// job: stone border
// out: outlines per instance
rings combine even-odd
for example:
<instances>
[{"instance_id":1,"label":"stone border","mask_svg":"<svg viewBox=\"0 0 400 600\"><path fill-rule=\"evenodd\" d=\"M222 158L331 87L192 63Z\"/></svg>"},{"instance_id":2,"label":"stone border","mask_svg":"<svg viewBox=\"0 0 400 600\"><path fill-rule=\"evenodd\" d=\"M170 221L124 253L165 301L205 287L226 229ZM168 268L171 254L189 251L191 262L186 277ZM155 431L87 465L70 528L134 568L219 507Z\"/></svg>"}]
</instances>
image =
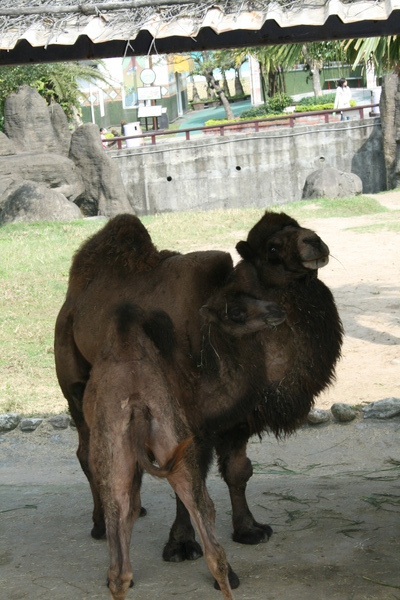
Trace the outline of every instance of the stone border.
<instances>
[{"instance_id":1,"label":"stone border","mask_svg":"<svg viewBox=\"0 0 400 600\"><path fill-rule=\"evenodd\" d=\"M400 398L391 397L374 402L364 406L354 406L343 403L334 403L329 410L314 408L310 411L307 420L308 424L312 426L331 423L344 423L353 421L362 414L364 419L370 419L387 420L400 415ZM0 414L0 434L9 432L18 428L24 432L30 432L34 431L44 423L50 424L54 430L62 430L71 427L75 429L75 425L71 417L67 414L56 415L46 418L26 418L22 417L17 413Z\"/></svg>"}]
</instances>

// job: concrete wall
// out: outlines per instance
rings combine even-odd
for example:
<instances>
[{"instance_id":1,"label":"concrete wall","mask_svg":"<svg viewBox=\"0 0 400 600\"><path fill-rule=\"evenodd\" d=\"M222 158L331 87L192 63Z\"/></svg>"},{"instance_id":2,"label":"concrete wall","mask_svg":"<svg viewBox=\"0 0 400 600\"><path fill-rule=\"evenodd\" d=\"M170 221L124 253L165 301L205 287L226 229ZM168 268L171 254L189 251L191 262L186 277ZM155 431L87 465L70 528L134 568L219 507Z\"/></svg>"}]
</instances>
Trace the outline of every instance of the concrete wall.
<instances>
[{"instance_id":1,"label":"concrete wall","mask_svg":"<svg viewBox=\"0 0 400 600\"><path fill-rule=\"evenodd\" d=\"M212 135L202 136L189 141L182 140L160 143L156 145L121 150L108 153L119 165L130 202L139 215L151 214L168 211L185 211L256 206L265 207L274 204L281 204L300 199L306 178L309 174L324 165L355 173L363 180L363 193L375 193L385 189L385 171L382 147L382 134L379 117L335 123L307 126L283 127L265 132L220 136Z\"/></svg>"}]
</instances>

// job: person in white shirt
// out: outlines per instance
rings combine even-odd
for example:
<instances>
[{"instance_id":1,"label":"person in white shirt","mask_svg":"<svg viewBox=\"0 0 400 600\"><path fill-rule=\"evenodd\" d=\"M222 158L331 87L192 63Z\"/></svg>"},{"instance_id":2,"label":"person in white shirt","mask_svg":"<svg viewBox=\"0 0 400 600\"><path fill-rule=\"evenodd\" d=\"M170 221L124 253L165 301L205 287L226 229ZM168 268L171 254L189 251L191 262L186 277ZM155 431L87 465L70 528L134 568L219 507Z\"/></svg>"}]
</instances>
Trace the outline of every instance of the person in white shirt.
<instances>
[{"instance_id":1,"label":"person in white shirt","mask_svg":"<svg viewBox=\"0 0 400 600\"><path fill-rule=\"evenodd\" d=\"M351 94L351 90L348 85L346 78L341 78L338 82L338 86L336 91L336 95L334 104L334 108L339 110L345 108L349 108L350 106ZM345 120L343 112L341 112L341 121ZM347 116L346 119L349 120L350 116Z\"/></svg>"}]
</instances>

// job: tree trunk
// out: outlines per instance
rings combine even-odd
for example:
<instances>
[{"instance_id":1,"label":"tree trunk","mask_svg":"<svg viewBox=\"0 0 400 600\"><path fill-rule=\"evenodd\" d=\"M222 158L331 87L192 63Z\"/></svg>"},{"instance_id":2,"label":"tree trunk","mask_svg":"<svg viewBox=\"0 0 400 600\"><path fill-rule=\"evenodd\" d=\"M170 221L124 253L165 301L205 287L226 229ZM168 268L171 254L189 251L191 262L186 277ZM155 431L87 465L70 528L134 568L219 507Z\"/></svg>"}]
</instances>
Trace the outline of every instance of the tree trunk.
<instances>
[{"instance_id":1,"label":"tree trunk","mask_svg":"<svg viewBox=\"0 0 400 600\"><path fill-rule=\"evenodd\" d=\"M395 109L396 131L396 158L394 178L394 187L400 187L400 74L397 72L397 88L395 102Z\"/></svg>"},{"instance_id":2,"label":"tree trunk","mask_svg":"<svg viewBox=\"0 0 400 600\"><path fill-rule=\"evenodd\" d=\"M227 97L230 97L230 94L228 82L226 77L226 73L224 72L223 72L223 88L224 92Z\"/></svg>"},{"instance_id":3,"label":"tree trunk","mask_svg":"<svg viewBox=\"0 0 400 600\"><path fill-rule=\"evenodd\" d=\"M383 147L386 172L386 189L392 189L399 185L400 173L400 139L396 141L396 123L400 118L400 105L399 78L397 74L393 73L389 73L382 78L382 89L380 101L380 109L383 140ZM399 150L396 149L399 145ZM396 154L398 155L396 161Z\"/></svg>"},{"instance_id":4,"label":"tree trunk","mask_svg":"<svg viewBox=\"0 0 400 600\"><path fill-rule=\"evenodd\" d=\"M310 67L312 74L313 89L315 97L323 96L322 95L321 83L320 76L320 66L318 62L319 61L311 60L310 65Z\"/></svg>"},{"instance_id":5,"label":"tree trunk","mask_svg":"<svg viewBox=\"0 0 400 600\"><path fill-rule=\"evenodd\" d=\"M196 103L196 102L200 102L200 97L195 83L193 79L192 88L192 101Z\"/></svg>"},{"instance_id":6,"label":"tree trunk","mask_svg":"<svg viewBox=\"0 0 400 600\"><path fill-rule=\"evenodd\" d=\"M244 91L240 77L240 72L239 68L235 68L235 95L238 96L244 96Z\"/></svg>"},{"instance_id":7,"label":"tree trunk","mask_svg":"<svg viewBox=\"0 0 400 600\"><path fill-rule=\"evenodd\" d=\"M209 88L213 90L217 95L220 99L223 106L225 110L227 120L234 120L234 115L229 102L225 94L218 81L216 81L214 77L212 72L206 75L207 80Z\"/></svg>"},{"instance_id":8,"label":"tree trunk","mask_svg":"<svg viewBox=\"0 0 400 600\"><path fill-rule=\"evenodd\" d=\"M276 72L271 70L268 73L268 96L272 98L275 95L276 91Z\"/></svg>"}]
</instances>

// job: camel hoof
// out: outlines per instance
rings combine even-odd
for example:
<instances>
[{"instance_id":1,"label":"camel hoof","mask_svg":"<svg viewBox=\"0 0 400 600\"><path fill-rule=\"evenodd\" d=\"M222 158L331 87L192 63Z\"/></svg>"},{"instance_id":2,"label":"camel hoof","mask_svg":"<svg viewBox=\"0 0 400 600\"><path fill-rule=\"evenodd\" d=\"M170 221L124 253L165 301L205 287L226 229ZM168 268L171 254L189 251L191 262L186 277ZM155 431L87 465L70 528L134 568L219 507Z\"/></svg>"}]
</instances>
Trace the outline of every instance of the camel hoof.
<instances>
[{"instance_id":1,"label":"camel hoof","mask_svg":"<svg viewBox=\"0 0 400 600\"><path fill-rule=\"evenodd\" d=\"M180 542L176 541L172 542L168 542L165 546L163 552L163 560L170 562L182 562L185 560L195 560L201 557L203 554L202 550L199 544L194 540L188 540Z\"/></svg>"},{"instance_id":2,"label":"camel hoof","mask_svg":"<svg viewBox=\"0 0 400 600\"><path fill-rule=\"evenodd\" d=\"M230 565L228 565L229 569L228 573L228 577L231 588L234 589L238 588L240 584L240 579L232 569ZM214 580L214 588L218 590L220 590L220 586L216 580Z\"/></svg>"},{"instance_id":3,"label":"camel hoof","mask_svg":"<svg viewBox=\"0 0 400 600\"><path fill-rule=\"evenodd\" d=\"M99 525L95 523L91 531L91 535L93 538L98 540L106 537L106 528L104 524Z\"/></svg>"},{"instance_id":4,"label":"camel hoof","mask_svg":"<svg viewBox=\"0 0 400 600\"><path fill-rule=\"evenodd\" d=\"M232 537L233 541L244 544L251 545L255 545L259 543L266 542L271 536L273 532L272 528L268 525L258 523L254 520L253 526L236 531L234 531Z\"/></svg>"}]
</instances>

